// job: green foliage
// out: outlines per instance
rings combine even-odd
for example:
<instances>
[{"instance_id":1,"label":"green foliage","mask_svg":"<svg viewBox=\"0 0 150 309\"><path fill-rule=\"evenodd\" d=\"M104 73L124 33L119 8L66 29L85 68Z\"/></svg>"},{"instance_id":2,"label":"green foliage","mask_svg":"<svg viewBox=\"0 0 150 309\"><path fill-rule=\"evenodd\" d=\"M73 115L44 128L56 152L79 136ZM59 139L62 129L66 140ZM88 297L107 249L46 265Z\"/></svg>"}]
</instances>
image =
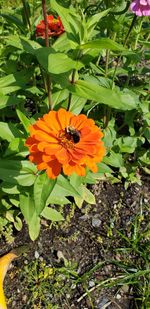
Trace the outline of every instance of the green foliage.
<instances>
[{"instance_id":1,"label":"green foliage","mask_svg":"<svg viewBox=\"0 0 150 309\"><path fill-rule=\"evenodd\" d=\"M7 211L7 220L12 222L17 229L21 229L22 214L28 226L31 239L34 240L39 236L41 218L43 217L53 222L63 220L61 205L70 204L70 197L73 198L78 207L82 207L83 202L95 204L95 199L91 192L85 187L87 183L93 184L100 179L110 180L114 183L124 181L126 189L133 182L141 183L141 170L150 175L150 153L149 149L150 135L149 85L147 60L149 56L148 34L149 30L147 17L143 17L143 24L138 19L127 41L126 36L131 24L132 14L128 10L128 1L67 1L66 2L51 0L48 14L60 15L65 31L59 38L50 38L50 47L45 47L45 41L41 38L36 38L35 32L36 26L42 18L41 2L29 1L18 2L18 8L15 1L13 8L1 5L0 20L1 36L0 73L0 107L1 111L0 122L0 144L1 150L0 175L2 198L7 203L11 200L11 207ZM101 126L104 132L104 141L107 153L102 163L98 164L98 172L94 174L88 170L85 178L74 175L70 177L59 176L56 181L47 178L46 174L38 171L35 165L27 161L28 151L24 144L29 132L29 126L49 110L47 79L51 80L51 94L53 102L53 107L56 111L61 107L67 108L70 104L70 111L76 114L84 113L96 121L97 125Z\"/></svg>"}]
</instances>

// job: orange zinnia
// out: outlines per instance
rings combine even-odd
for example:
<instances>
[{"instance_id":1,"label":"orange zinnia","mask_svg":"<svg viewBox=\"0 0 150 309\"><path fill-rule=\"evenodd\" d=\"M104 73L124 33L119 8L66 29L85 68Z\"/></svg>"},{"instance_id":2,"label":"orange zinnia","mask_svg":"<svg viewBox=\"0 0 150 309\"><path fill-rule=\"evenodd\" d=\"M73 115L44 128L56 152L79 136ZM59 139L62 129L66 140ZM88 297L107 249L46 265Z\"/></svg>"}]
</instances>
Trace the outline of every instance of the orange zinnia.
<instances>
[{"instance_id":1,"label":"orange zinnia","mask_svg":"<svg viewBox=\"0 0 150 309\"><path fill-rule=\"evenodd\" d=\"M30 132L30 137L28 137L25 144L29 149L30 153L29 157L30 161L36 163L38 170L46 170L48 177L54 179L60 174L62 169L64 174L70 175L74 172L80 176L84 176L86 172L86 166L94 172L97 172L97 163L101 161L105 153L105 149L101 140L103 135L99 128L97 127L92 119L88 119L85 115L75 115L61 108L57 111L51 111L38 120L29 128Z\"/></svg>"},{"instance_id":2,"label":"orange zinnia","mask_svg":"<svg viewBox=\"0 0 150 309\"><path fill-rule=\"evenodd\" d=\"M55 37L60 36L63 32L64 34L64 29L63 25L59 16L56 19L53 15L49 15L47 16L48 28L48 36L51 37ZM36 37L42 37L44 40L45 36L45 21L43 20L41 20L39 24L36 27Z\"/></svg>"}]
</instances>

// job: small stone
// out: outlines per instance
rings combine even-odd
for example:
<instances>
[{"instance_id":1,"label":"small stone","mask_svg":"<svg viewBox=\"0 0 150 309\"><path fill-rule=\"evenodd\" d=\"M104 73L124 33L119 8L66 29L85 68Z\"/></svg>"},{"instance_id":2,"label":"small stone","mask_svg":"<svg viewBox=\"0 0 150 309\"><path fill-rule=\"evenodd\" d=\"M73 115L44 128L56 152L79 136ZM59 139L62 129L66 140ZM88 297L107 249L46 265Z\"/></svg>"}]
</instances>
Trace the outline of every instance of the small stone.
<instances>
[{"instance_id":1,"label":"small stone","mask_svg":"<svg viewBox=\"0 0 150 309\"><path fill-rule=\"evenodd\" d=\"M78 218L81 220L85 221L89 219L89 215L86 214L80 217Z\"/></svg>"},{"instance_id":2,"label":"small stone","mask_svg":"<svg viewBox=\"0 0 150 309\"><path fill-rule=\"evenodd\" d=\"M24 264L27 265L28 264L28 260L24 260Z\"/></svg>"},{"instance_id":3,"label":"small stone","mask_svg":"<svg viewBox=\"0 0 150 309\"><path fill-rule=\"evenodd\" d=\"M119 294L117 294L116 297L116 299L120 300L121 299L121 295Z\"/></svg>"},{"instance_id":4,"label":"small stone","mask_svg":"<svg viewBox=\"0 0 150 309\"><path fill-rule=\"evenodd\" d=\"M38 259L40 255L39 255L38 251L35 251L35 255L34 253L36 259Z\"/></svg>"},{"instance_id":5,"label":"small stone","mask_svg":"<svg viewBox=\"0 0 150 309\"><path fill-rule=\"evenodd\" d=\"M66 298L69 299L70 298L70 294L66 294Z\"/></svg>"},{"instance_id":6,"label":"small stone","mask_svg":"<svg viewBox=\"0 0 150 309\"><path fill-rule=\"evenodd\" d=\"M91 287L95 286L95 282L92 280L90 280L89 283L89 287Z\"/></svg>"},{"instance_id":7,"label":"small stone","mask_svg":"<svg viewBox=\"0 0 150 309\"><path fill-rule=\"evenodd\" d=\"M92 226L97 228L100 227L102 221L100 219L96 218L92 218Z\"/></svg>"},{"instance_id":8,"label":"small stone","mask_svg":"<svg viewBox=\"0 0 150 309\"><path fill-rule=\"evenodd\" d=\"M27 295L23 295L22 299L24 303L25 302L26 304L27 299Z\"/></svg>"},{"instance_id":9,"label":"small stone","mask_svg":"<svg viewBox=\"0 0 150 309\"><path fill-rule=\"evenodd\" d=\"M97 305L97 308L99 309L103 309L103 308L107 303L108 305L112 302L109 302L108 298L104 297L103 297Z\"/></svg>"}]
</instances>

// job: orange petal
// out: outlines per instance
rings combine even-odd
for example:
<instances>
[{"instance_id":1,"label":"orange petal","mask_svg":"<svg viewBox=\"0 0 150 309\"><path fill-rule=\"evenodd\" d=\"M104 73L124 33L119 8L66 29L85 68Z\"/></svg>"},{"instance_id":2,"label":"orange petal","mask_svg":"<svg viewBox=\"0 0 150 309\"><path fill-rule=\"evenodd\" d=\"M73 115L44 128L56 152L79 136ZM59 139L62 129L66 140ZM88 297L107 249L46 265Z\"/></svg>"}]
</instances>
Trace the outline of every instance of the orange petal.
<instances>
[{"instance_id":1,"label":"orange petal","mask_svg":"<svg viewBox=\"0 0 150 309\"><path fill-rule=\"evenodd\" d=\"M71 126L78 130L81 130L82 126L83 128L87 120L87 117L86 116L82 114L82 115L75 116L71 119L70 124Z\"/></svg>"},{"instance_id":2,"label":"orange petal","mask_svg":"<svg viewBox=\"0 0 150 309\"><path fill-rule=\"evenodd\" d=\"M50 155L54 154L62 148L62 146L58 144L49 144L46 148L45 146L45 150L44 148L46 154L49 155Z\"/></svg>"},{"instance_id":3,"label":"orange petal","mask_svg":"<svg viewBox=\"0 0 150 309\"><path fill-rule=\"evenodd\" d=\"M61 173L61 164L56 160L54 160L52 161L47 164L47 168L46 172L49 178L54 179Z\"/></svg>"},{"instance_id":4,"label":"orange petal","mask_svg":"<svg viewBox=\"0 0 150 309\"><path fill-rule=\"evenodd\" d=\"M83 164L82 166L77 164L72 164L74 165L70 164L65 164L67 165L63 165L63 170L64 174L69 176L70 175L75 172L77 174L80 176L84 176L85 174L85 167Z\"/></svg>"},{"instance_id":5,"label":"orange petal","mask_svg":"<svg viewBox=\"0 0 150 309\"><path fill-rule=\"evenodd\" d=\"M73 114L71 112L67 111L66 110L61 108L61 109L58 110L58 120L60 124L61 129L65 129L66 127L70 125L71 121L71 119L73 116Z\"/></svg>"},{"instance_id":6,"label":"orange petal","mask_svg":"<svg viewBox=\"0 0 150 309\"><path fill-rule=\"evenodd\" d=\"M51 130L50 129L47 125L44 120L41 119L37 121L36 124L38 127L39 128L48 133L51 133Z\"/></svg>"},{"instance_id":7,"label":"orange petal","mask_svg":"<svg viewBox=\"0 0 150 309\"><path fill-rule=\"evenodd\" d=\"M70 160L70 155L68 151L64 148L62 147L60 150L55 153L55 156L60 163L63 164L67 164Z\"/></svg>"},{"instance_id":8,"label":"orange petal","mask_svg":"<svg viewBox=\"0 0 150 309\"><path fill-rule=\"evenodd\" d=\"M46 124L52 131L56 133L60 131L61 129L60 123L59 122L57 118L57 112L55 111L50 111L49 113L43 116L43 118Z\"/></svg>"},{"instance_id":9,"label":"orange petal","mask_svg":"<svg viewBox=\"0 0 150 309\"><path fill-rule=\"evenodd\" d=\"M58 142L57 138L53 135L45 133L44 131L38 130L37 130L35 134L35 138L39 141L43 141L53 143L58 143Z\"/></svg>"}]
</instances>

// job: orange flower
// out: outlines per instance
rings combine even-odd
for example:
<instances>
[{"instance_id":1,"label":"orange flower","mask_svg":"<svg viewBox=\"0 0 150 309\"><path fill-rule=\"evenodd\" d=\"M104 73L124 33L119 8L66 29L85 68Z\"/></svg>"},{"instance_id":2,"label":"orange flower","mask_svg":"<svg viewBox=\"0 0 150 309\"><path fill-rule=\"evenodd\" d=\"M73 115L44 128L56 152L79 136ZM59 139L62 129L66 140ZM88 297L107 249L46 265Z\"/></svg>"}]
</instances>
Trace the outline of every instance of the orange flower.
<instances>
[{"instance_id":1,"label":"orange flower","mask_svg":"<svg viewBox=\"0 0 150 309\"><path fill-rule=\"evenodd\" d=\"M94 172L97 172L97 163L101 161L105 153L105 149L101 140L103 135L99 128L97 127L92 119L88 119L85 115L75 115L61 108L57 111L51 111L47 114L46 114L33 125L29 127L30 133L30 137L27 138L25 145L29 148L30 153L29 160L37 164L38 170L46 170L48 177L53 179L57 177L61 172L62 169L65 175L70 175L74 172L80 176L84 176L86 172L86 166Z\"/></svg>"},{"instance_id":2,"label":"orange flower","mask_svg":"<svg viewBox=\"0 0 150 309\"><path fill-rule=\"evenodd\" d=\"M48 35L49 37L53 37L57 36L56 37L60 35L64 32L64 28L60 18L59 16L56 18L55 19L53 15L49 15L47 16L48 26ZM40 37L45 38L45 24L44 20L41 20L39 24L36 27L36 37Z\"/></svg>"}]
</instances>

